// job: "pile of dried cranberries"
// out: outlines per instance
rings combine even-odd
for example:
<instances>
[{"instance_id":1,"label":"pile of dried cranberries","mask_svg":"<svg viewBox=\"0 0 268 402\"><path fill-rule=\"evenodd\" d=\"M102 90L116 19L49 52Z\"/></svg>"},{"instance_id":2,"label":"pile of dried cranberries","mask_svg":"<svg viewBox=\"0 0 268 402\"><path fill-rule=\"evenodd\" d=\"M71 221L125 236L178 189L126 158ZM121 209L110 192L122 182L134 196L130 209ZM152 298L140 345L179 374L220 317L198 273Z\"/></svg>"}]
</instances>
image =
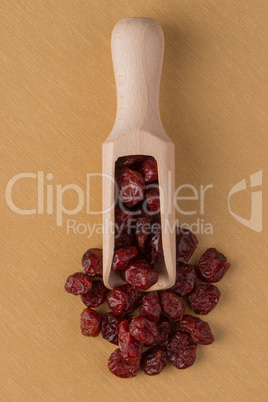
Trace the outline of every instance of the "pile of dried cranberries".
<instances>
[{"instance_id":1,"label":"pile of dried cranberries","mask_svg":"<svg viewBox=\"0 0 268 402\"><path fill-rule=\"evenodd\" d=\"M197 267L187 264L198 243L196 236L189 230L178 227L176 233L176 281L173 287L165 291L140 293L140 290L147 290L158 281L157 263L163 258L159 210L160 206L159 197L157 164L154 158L136 155L118 158L115 169L117 204L115 210L115 248L112 269L118 271L126 284L109 291L98 277L102 277L102 250L97 248L90 249L83 255L82 263L85 273L78 272L68 277L65 286L66 291L74 295L79 295L86 306L81 315L81 333L86 336L97 337L101 331L104 339L118 346L108 359L108 368L115 375L122 378L128 378L136 376L141 366L147 375L158 375L166 366L169 360L177 369L185 369L195 362L197 344L206 345L212 343L214 339L208 323L194 316L185 313L185 307L180 298L185 297L190 306L196 314L206 315L218 304L221 291L212 283L220 281L230 267L225 256L213 248L209 248L201 257ZM94 309L106 301L111 311L102 315ZM197 278L201 279L206 284L196 284ZM139 315L133 313L139 308ZM143 347L150 348L143 352Z\"/></svg>"}]
</instances>

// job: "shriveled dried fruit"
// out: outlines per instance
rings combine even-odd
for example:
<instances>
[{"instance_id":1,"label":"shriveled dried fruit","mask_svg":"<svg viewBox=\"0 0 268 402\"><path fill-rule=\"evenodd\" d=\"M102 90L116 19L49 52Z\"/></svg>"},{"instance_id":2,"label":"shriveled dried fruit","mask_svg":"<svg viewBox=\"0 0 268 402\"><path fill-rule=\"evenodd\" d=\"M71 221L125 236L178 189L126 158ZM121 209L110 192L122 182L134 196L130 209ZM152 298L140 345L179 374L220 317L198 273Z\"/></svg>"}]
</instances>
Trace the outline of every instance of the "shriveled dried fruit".
<instances>
[{"instance_id":1,"label":"shriveled dried fruit","mask_svg":"<svg viewBox=\"0 0 268 402\"><path fill-rule=\"evenodd\" d=\"M119 317L112 313L113 312L109 312L104 314L102 321L102 334L103 338L113 344L118 345L118 339L119 323L124 319L121 317Z\"/></svg>"},{"instance_id":2,"label":"shriveled dried fruit","mask_svg":"<svg viewBox=\"0 0 268 402\"><path fill-rule=\"evenodd\" d=\"M141 214L137 219L135 232L137 244L139 249L141 253L145 255L149 253L150 249L150 242L152 234L151 231L151 226L153 222L153 217L147 214Z\"/></svg>"},{"instance_id":3,"label":"shriveled dried fruit","mask_svg":"<svg viewBox=\"0 0 268 402\"><path fill-rule=\"evenodd\" d=\"M140 368L140 360L136 360L131 362L126 362L123 358L121 351L117 348L110 356L108 360L108 368L112 374L116 375L117 377L124 378L128 378L135 377L137 374Z\"/></svg>"},{"instance_id":4,"label":"shriveled dried fruit","mask_svg":"<svg viewBox=\"0 0 268 402\"><path fill-rule=\"evenodd\" d=\"M167 353L169 361L178 369L184 369L190 366L194 363L196 356L196 350L197 344L194 342L189 333L181 331L176 331L170 338L167 347Z\"/></svg>"},{"instance_id":5,"label":"shriveled dried fruit","mask_svg":"<svg viewBox=\"0 0 268 402\"><path fill-rule=\"evenodd\" d=\"M130 247L135 245L135 235L134 230L135 216L134 212L128 210L122 206L122 209L117 206L115 208L115 249L122 248Z\"/></svg>"},{"instance_id":6,"label":"shriveled dried fruit","mask_svg":"<svg viewBox=\"0 0 268 402\"><path fill-rule=\"evenodd\" d=\"M151 263L153 264L157 264L157 262L161 259L163 255L162 240L161 230L161 226L160 222L155 222L152 226L152 235L150 243L151 249Z\"/></svg>"},{"instance_id":7,"label":"shriveled dried fruit","mask_svg":"<svg viewBox=\"0 0 268 402\"><path fill-rule=\"evenodd\" d=\"M124 230L116 235L115 240L115 247L116 249L129 247L133 246L136 242L135 235L133 232L129 232L126 230Z\"/></svg>"},{"instance_id":8,"label":"shriveled dried fruit","mask_svg":"<svg viewBox=\"0 0 268 402\"><path fill-rule=\"evenodd\" d=\"M145 196L149 210L153 213L155 214L160 212L160 206L159 189L155 187L154 188L150 188L145 190Z\"/></svg>"},{"instance_id":9,"label":"shriveled dried fruit","mask_svg":"<svg viewBox=\"0 0 268 402\"><path fill-rule=\"evenodd\" d=\"M192 255L198 243L198 241L196 237L191 231L184 228L178 227L177 226L176 233L176 258L177 262L179 262L188 261Z\"/></svg>"},{"instance_id":10,"label":"shriveled dried fruit","mask_svg":"<svg viewBox=\"0 0 268 402\"><path fill-rule=\"evenodd\" d=\"M166 367L167 363L167 355L166 348L163 346L156 346L152 348L151 348L142 354L141 365L146 375L156 375L158 374Z\"/></svg>"},{"instance_id":11,"label":"shriveled dried fruit","mask_svg":"<svg viewBox=\"0 0 268 402\"><path fill-rule=\"evenodd\" d=\"M138 290L130 285L123 285L113 289L107 296L107 303L109 307L115 315L120 316L124 316L129 313L133 311L134 309L138 307L138 303L140 298L140 294Z\"/></svg>"},{"instance_id":12,"label":"shriveled dried fruit","mask_svg":"<svg viewBox=\"0 0 268 402\"><path fill-rule=\"evenodd\" d=\"M73 294L74 295L81 295L87 293L90 289L92 285L92 281L86 274L79 272L77 272L67 278L65 285L65 290L69 293Z\"/></svg>"},{"instance_id":13,"label":"shriveled dried fruit","mask_svg":"<svg viewBox=\"0 0 268 402\"><path fill-rule=\"evenodd\" d=\"M138 255L138 251L136 247L130 247L126 248L121 248L114 251L114 255L112 265L112 269L115 270L122 270L126 269L127 265L131 261Z\"/></svg>"},{"instance_id":14,"label":"shriveled dried fruit","mask_svg":"<svg viewBox=\"0 0 268 402\"><path fill-rule=\"evenodd\" d=\"M156 292L151 292L153 293L146 294L142 299L140 311L140 315L152 321L157 323L159 321L161 314L161 308L158 293Z\"/></svg>"},{"instance_id":15,"label":"shriveled dried fruit","mask_svg":"<svg viewBox=\"0 0 268 402\"><path fill-rule=\"evenodd\" d=\"M196 277L196 271L195 266L186 264L181 262L178 262L176 268L176 280L175 284L170 290L180 296L185 296L192 291L195 285Z\"/></svg>"},{"instance_id":16,"label":"shriveled dried fruit","mask_svg":"<svg viewBox=\"0 0 268 402\"><path fill-rule=\"evenodd\" d=\"M129 324L127 320L123 320L119 325L118 340L119 348L125 361L128 362L139 360L141 359L143 345L133 337L129 331Z\"/></svg>"},{"instance_id":17,"label":"shriveled dried fruit","mask_svg":"<svg viewBox=\"0 0 268 402\"><path fill-rule=\"evenodd\" d=\"M143 162L147 157L148 156L138 155L131 155L129 156L119 157L116 162L117 165L121 167L134 167Z\"/></svg>"},{"instance_id":18,"label":"shriveled dried fruit","mask_svg":"<svg viewBox=\"0 0 268 402\"><path fill-rule=\"evenodd\" d=\"M96 311L90 308L87 308L82 311L81 318L81 322L80 327L81 325L81 331L83 335L88 336L97 337L99 334L101 330L101 326L102 316Z\"/></svg>"},{"instance_id":19,"label":"shriveled dried fruit","mask_svg":"<svg viewBox=\"0 0 268 402\"><path fill-rule=\"evenodd\" d=\"M153 157L149 157L145 159L145 160L142 164L139 170L143 176L144 178L145 183L151 183L157 181L158 179L157 161Z\"/></svg>"},{"instance_id":20,"label":"shriveled dried fruit","mask_svg":"<svg viewBox=\"0 0 268 402\"><path fill-rule=\"evenodd\" d=\"M128 229L132 226L135 221L135 214L131 211L125 208L121 208L118 206L116 206L115 209L115 213L114 217L115 221L115 228L117 232L120 232Z\"/></svg>"},{"instance_id":21,"label":"shriveled dried fruit","mask_svg":"<svg viewBox=\"0 0 268 402\"><path fill-rule=\"evenodd\" d=\"M152 346L156 345L160 345L168 340L168 339L172 332L172 325L171 321L166 317L167 316L161 315L159 321L156 325L157 325L158 332L158 336L156 341L152 344Z\"/></svg>"},{"instance_id":22,"label":"shriveled dried fruit","mask_svg":"<svg viewBox=\"0 0 268 402\"><path fill-rule=\"evenodd\" d=\"M195 313L205 315L207 314L218 304L220 296L220 292L218 288L211 284L203 284L196 287L188 296L188 302Z\"/></svg>"},{"instance_id":23,"label":"shriveled dried fruit","mask_svg":"<svg viewBox=\"0 0 268 402\"><path fill-rule=\"evenodd\" d=\"M158 337L158 331L157 327L155 323L141 316L136 317L132 318L129 328L131 335L137 340L143 344L148 345L150 346L156 342Z\"/></svg>"},{"instance_id":24,"label":"shriveled dried fruit","mask_svg":"<svg viewBox=\"0 0 268 402\"><path fill-rule=\"evenodd\" d=\"M138 172L127 167L123 167L125 168L120 169L118 173L116 178L116 182L118 187L118 197L120 201L129 206L133 206L139 203L143 199L145 186L144 180L142 175Z\"/></svg>"},{"instance_id":25,"label":"shriveled dried fruit","mask_svg":"<svg viewBox=\"0 0 268 402\"><path fill-rule=\"evenodd\" d=\"M108 294L109 290L104 286L103 282L99 280L96 280L92 282L92 286L90 290L85 294L81 295L81 298L84 304L88 307L95 308L99 306L105 302L107 294Z\"/></svg>"},{"instance_id":26,"label":"shriveled dried fruit","mask_svg":"<svg viewBox=\"0 0 268 402\"><path fill-rule=\"evenodd\" d=\"M162 309L162 311L175 321L177 321L181 320L185 312L185 307L184 305L178 297L174 294L170 292L166 291L165 291L160 294L160 301Z\"/></svg>"},{"instance_id":27,"label":"shriveled dried fruit","mask_svg":"<svg viewBox=\"0 0 268 402\"><path fill-rule=\"evenodd\" d=\"M179 324L180 329L183 331L188 332L191 336L194 342L198 343L199 344L206 345L211 344L214 340L214 338L209 325L208 323L196 317L189 315L184 315L182 319Z\"/></svg>"},{"instance_id":28,"label":"shriveled dried fruit","mask_svg":"<svg viewBox=\"0 0 268 402\"><path fill-rule=\"evenodd\" d=\"M128 267L123 271L121 271L121 276L124 281L133 286L139 289L146 290L155 284L158 280L159 275L155 268L144 258L139 258L129 263Z\"/></svg>"},{"instance_id":29,"label":"shriveled dried fruit","mask_svg":"<svg viewBox=\"0 0 268 402\"><path fill-rule=\"evenodd\" d=\"M214 248L210 248L201 256L197 270L199 276L204 282L208 282L212 283L220 281L226 273L229 268L231 264L228 262L226 257Z\"/></svg>"},{"instance_id":30,"label":"shriveled dried fruit","mask_svg":"<svg viewBox=\"0 0 268 402\"><path fill-rule=\"evenodd\" d=\"M102 256L102 249L94 248L93 248L86 251L82 258L82 265L86 273L90 278L97 277L101 277L103 273Z\"/></svg>"}]
</instances>

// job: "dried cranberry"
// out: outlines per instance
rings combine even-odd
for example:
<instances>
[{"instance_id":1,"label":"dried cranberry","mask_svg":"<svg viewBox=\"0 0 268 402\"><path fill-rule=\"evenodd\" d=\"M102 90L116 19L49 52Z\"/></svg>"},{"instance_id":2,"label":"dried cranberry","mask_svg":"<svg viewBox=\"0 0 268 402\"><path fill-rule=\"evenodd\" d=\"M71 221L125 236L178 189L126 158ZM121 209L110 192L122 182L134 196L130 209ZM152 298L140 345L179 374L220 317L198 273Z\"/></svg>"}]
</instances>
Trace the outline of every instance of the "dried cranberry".
<instances>
[{"instance_id":1,"label":"dried cranberry","mask_svg":"<svg viewBox=\"0 0 268 402\"><path fill-rule=\"evenodd\" d=\"M117 249L121 248L125 248L133 246L136 242L135 241L135 234L131 232L130 233L126 231L122 231L122 232L117 234L117 237L115 237L115 248Z\"/></svg>"},{"instance_id":2,"label":"dried cranberry","mask_svg":"<svg viewBox=\"0 0 268 402\"><path fill-rule=\"evenodd\" d=\"M97 337L99 334L101 330L101 326L102 316L96 311L90 308L87 308L82 311L81 318L81 331L83 335L88 336Z\"/></svg>"},{"instance_id":3,"label":"dried cranberry","mask_svg":"<svg viewBox=\"0 0 268 402\"><path fill-rule=\"evenodd\" d=\"M198 241L195 235L189 230L183 228L177 227L176 232L176 258L177 262L179 262L188 261L192 255L198 243Z\"/></svg>"},{"instance_id":4,"label":"dried cranberry","mask_svg":"<svg viewBox=\"0 0 268 402\"><path fill-rule=\"evenodd\" d=\"M216 286L209 284L204 284L196 287L188 296L188 302L196 314L200 314L205 315L207 314L218 304L220 296L220 291Z\"/></svg>"},{"instance_id":5,"label":"dried cranberry","mask_svg":"<svg viewBox=\"0 0 268 402\"><path fill-rule=\"evenodd\" d=\"M157 340L153 343L153 347L155 345L160 345L168 340L168 339L172 332L172 324L171 322L166 316L162 315L161 314L159 322L157 323L158 335Z\"/></svg>"},{"instance_id":6,"label":"dried cranberry","mask_svg":"<svg viewBox=\"0 0 268 402\"><path fill-rule=\"evenodd\" d=\"M129 263L128 267L123 271L121 271L121 276L124 281L131 285L143 290L147 290L158 281L158 273L154 267L144 258L139 258Z\"/></svg>"},{"instance_id":7,"label":"dried cranberry","mask_svg":"<svg viewBox=\"0 0 268 402\"><path fill-rule=\"evenodd\" d=\"M117 377L124 378L128 378L135 377L137 374L140 368L140 360L136 360L131 362L126 362L123 358L121 351L117 348L110 356L108 360L108 368L112 374L116 375Z\"/></svg>"},{"instance_id":8,"label":"dried cranberry","mask_svg":"<svg viewBox=\"0 0 268 402\"><path fill-rule=\"evenodd\" d=\"M136 317L132 318L129 328L131 335L137 340L143 344L151 346L154 342L156 342L158 335L158 331L157 327L155 323L141 316Z\"/></svg>"},{"instance_id":9,"label":"dried cranberry","mask_svg":"<svg viewBox=\"0 0 268 402\"><path fill-rule=\"evenodd\" d=\"M113 344L118 345L118 329L119 323L124 319L121 317L119 317L110 312L104 314L102 321L102 334L103 338Z\"/></svg>"},{"instance_id":10,"label":"dried cranberry","mask_svg":"<svg viewBox=\"0 0 268 402\"><path fill-rule=\"evenodd\" d=\"M119 200L129 206L133 206L139 203L143 199L144 195L145 184L142 175L138 172L127 167L123 167L125 168L120 169L118 173L116 178L116 182L118 187L118 196Z\"/></svg>"},{"instance_id":11,"label":"dried cranberry","mask_svg":"<svg viewBox=\"0 0 268 402\"><path fill-rule=\"evenodd\" d=\"M123 248L115 250L112 265L112 269L115 270L124 270L129 262L138 255L138 251L136 247L129 247L127 248Z\"/></svg>"},{"instance_id":12,"label":"dried cranberry","mask_svg":"<svg viewBox=\"0 0 268 402\"><path fill-rule=\"evenodd\" d=\"M137 218L136 227L135 233L138 247L142 254L148 254L150 250L151 229L151 225L153 221L154 220L152 216L145 214L143 214Z\"/></svg>"},{"instance_id":13,"label":"dried cranberry","mask_svg":"<svg viewBox=\"0 0 268 402\"><path fill-rule=\"evenodd\" d=\"M155 188L152 188L146 189L145 194L146 201L150 211L155 214L160 212L160 202L159 193L159 189L154 187Z\"/></svg>"},{"instance_id":14,"label":"dried cranberry","mask_svg":"<svg viewBox=\"0 0 268 402\"><path fill-rule=\"evenodd\" d=\"M152 348L151 348L142 354L142 356L141 365L146 375L156 375L158 374L166 367L167 363L167 355L166 348L163 346L156 346Z\"/></svg>"},{"instance_id":15,"label":"dried cranberry","mask_svg":"<svg viewBox=\"0 0 268 402\"><path fill-rule=\"evenodd\" d=\"M138 290L130 285L123 285L113 289L107 296L107 302L109 307L115 315L119 316L123 316L131 312L136 308L140 298L140 294Z\"/></svg>"},{"instance_id":16,"label":"dried cranberry","mask_svg":"<svg viewBox=\"0 0 268 402\"><path fill-rule=\"evenodd\" d=\"M145 160L142 164L139 170L143 176L144 178L145 183L151 183L157 181L158 179L157 161L153 157L149 157L145 159Z\"/></svg>"},{"instance_id":17,"label":"dried cranberry","mask_svg":"<svg viewBox=\"0 0 268 402\"><path fill-rule=\"evenodd\" d=\"M184 315L182 319L179 324L180 329L183 331L188 332L191 336L194 342L198 343L199 344L206 345L211 344L214 340L210 327L208 323L196 317L189 315Z\"/></svg>"},{"instance_id":18,"label":"dried cranberry","mask_svg":"<svg viewBox=\"0 0 268 402\"><path fill-rule=\"evenodd\" d=\"M172 291L181 297L185 296L192 291L195 285L196 277L196 271L195 266L186 264L184 263L178 262L176 266L176 280L175 285L169 290Z\"/></svg>"},{"instance_id":19,"label":"dried cranberry","mask_svg":"<svg viewBox=\"0 0 268 402\"><path fill-rule=\"evenodd\" d=\"M170 338L167 347L167 353L169 361L178 369L184 369L190 366L194 363L196 356L196 349L197 345L188 333L181 331L176 331Z\"/></svg>"},{"instance_id":20,"label":"dried cranberry","mask_svg":"<svg viewBox=\"0 0 268 402\"><path fill-rule=\"evenodd\" d=\"M118 341L119 347L119 348L125 361L129 362L142 359L141 358L143 345L133 337L129 331L129 324L127 320L123 320L119 325Z\"/></svg>"},{"instance_id":21,"label":"dried cranberry","mask_svg":"<svg viewBox=\"0 0 268 402\"><path fill-rule=\"evenodd\" d=\"M214 248L210 248L201 256L197 270L198 275L204 282L208 282L212 283L220 281L230 267L230 263L229 263L224 255L219 252Z\"/></svg>"},{"instance_id":22,"label":"dried cranberry","mask_svg":"<svg viewBox=\"0 0 268 402\"><path fill-rule=\"evenodd\" d=\"M134 167L143 162L147 157L148 156L138 155L131 155L129 156L119 157L116 162L117 165L121 167Z\"/></svg>"},{"instance_id":23,"label":"dried cranberry","mask_svg":"<svg viewBox=\"0 0 268 402\"><path fill-rule=\"evenodd\" d=\"M159 321L161 313L161 308L158 294L157 292L153 292L146 295L142 298L142 304L140 310L140 315L152 321L157 323Z\"/></svg>"},{"instance_id":24,"label":"dried cranberry","mask_svg":"<svg viewBox=\"0 0 268 402\"><path fill-rule=\"evenodd\" d=\"M162 241L161 230L161 226L160 222L155 222L152 226L152 235L150 243L151 249L151 263L156 265L158 261L162 258L163 254Z\"/></svg>"},{"instance_id":25,"label":"dried cranberry","mask_svg":"<svg viewBox=\"0 0 268 402\"><path fill-rule=\"evenodd\" d=\"M135 219L135 214L131 211L130 211L125 208L122 209L117 206L115 208L115 225L117 232L124 231L122 230L128 229L132 226Z\"/></svg>"},{"instance_id":26,"label":"dried cranberry","mask_svg":"<svg viewBox=\"0 0 268 402\"><path fill-rule=\"evenodd\" d=\"M90 290L85 294L81 295L81 298L84 304L88 307L95 308L99 306L105 302L106 298L107 295L109 291L104 285L102 281L98 280L92 282L92 286Z\"/></svg>"},{"instance_id":27,"label":"dried cranberry","mask_svg":"<svg viewBox=\"0 0 268 402\"><path fill-rule=\"evenodd\" d=\"M69 293L73 294L74 295L81 295L87 292L88 292L92 285L92 280L86 275L82 273L78 272L77 272L67 278L67 280L65 284L65 290Z\"/></svg>"},{"instance_id":28,"label":"dried cranberry","mask_svg":"<svg viewBox=\"0 0 268 402\"><path fill-rule=\"evenodd\" d=\"M101 277L103 273L102 256L102 249L94 248L93 248L86 251L82 258L82 265L87 275L92 278L97 276Z\"/></svg>"},{"instance_id":29,"label":"dried cranberry","mask_svg":"<svg viewBox=\"0 0 268 402\"><path fill-rule=\"evenodd\" d=\"M177 321L181 320L185 312L185 307L184 305L178 297L174 294L170 292L166 291L165 291L160 294L160 302L162 307L162 311L175 321Z\"/></svg>"}]
</instances>

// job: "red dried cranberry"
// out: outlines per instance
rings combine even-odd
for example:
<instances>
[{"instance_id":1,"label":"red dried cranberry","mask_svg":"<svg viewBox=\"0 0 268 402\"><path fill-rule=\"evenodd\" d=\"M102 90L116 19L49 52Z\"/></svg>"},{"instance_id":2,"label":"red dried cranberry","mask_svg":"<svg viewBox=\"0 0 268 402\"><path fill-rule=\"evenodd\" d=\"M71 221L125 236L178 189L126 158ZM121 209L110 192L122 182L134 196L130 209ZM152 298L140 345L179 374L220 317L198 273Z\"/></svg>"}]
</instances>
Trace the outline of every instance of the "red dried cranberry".
<instances>
[{"instance_id":1,"label":"red dried cranberry","mask_svg":"<svg viewBox=\"0 0 268 402\"><path fill-rule=\"evenodd\" d=\"M122 209L117 206L115 209L115 247L116 249L120 248L124 248L132 246L135 244L135 235L133 226L135 222L135 217L134 213L124 208Z\"/></svg>"},{"instance_id":2,"label":"red dried cranberry","mask_svg":"<svg viewBox=\"0 0 268 402\"><path fill-rule=\"evenodd\" d=\"M151 263L156 265L158 261L162 258L163 254L162 241L161 230L161 226L160 222L155 222L152 226L152 235L150 243L151 249Z\"/></svg>"},{"instance_id":3,"label":"red dried cranberry","mask_svg":"<svg viewBox=\"0 0 268 402\"><path fill-rule=\"evenodd\" d=\"M210 327L208 323L196 317L189 315L184 315L182 319L179 324L180 329L183 331L188 332L191 336L194 342L198 343L199 344L206 345L211 344L214 340Z\"/></svg>"},{"instance_id":4,"label":"red dried cranberry","mask_svg":"<svg viewBox=\"0 0 268 402\"><path fill-rule=\"evenodd\" d=\"M96 311L90 308L87 308L82 311L81 318L81 331L83 335L88 336L97 337L99 334L101 330L101 326L102 316Z\"/></svg>"},{"instance_id":5,"label":"red dried cranberry","mask_svg":"<svg viewBox=\"0 0 268 402\"><path fill-rule=\"evenodd\" d=\"M136 308L140 298L140 294L138 290L130 285L123 285L113 289L107 296L107 302L109 307L115 315L119 316L123 316L131 312Z\"/></svg>"},{"instance_id":6,"label":"red dried cranberry","mask_svg":"<svg viewBox=\"0 0 268 402\"><path fill-rule=\"evenodd\" d=\"M127 168L129 167L125 167L120 169L118 173L116 178L116 182L118 187L118 196L119 200L129 206L133 206L139 203L143 199L145 186L144 180L141 174L134 170Z\"/></svg>"},{"instance_id":7,"label":"red dried cranberry","mask_svg":"<svg viewBox=\"0 0 268 402\"><path fill-rule=\"evenodd\" d=\"M132 318L129 328L131 335L137 340L143 344L148 345L150 346L156 342L158 337L158 331L157 327L155 323L141 316L136 317Z\"/></svg>"},{"instance_id":8,"label":"red dried cranberry","mask_svg":"<svg viewBox=\"0 0 268 402\"><path fill-rule=\"evenodd\" d=\"M145 183L151 183L157 181L158 179L157 161L153 157L149 157L145 159L145 160L142 164L139 170L143 176L144 178Z\"/></svg>"},{"instance_id":9,"label":"red dried cranberry","mask_svg":"<svg viewBox=\"0 0 268 402\"><path fill-rule=\"evenodd\" d=\"M128 229L132 226L135 219L135 214L131 211L130 211L125 208L122 209L117 206L115 208L115 225L117 232L124 231L122 230Z\"/></svg>"},{"instance_id":10,"label":"red dried cranberry","mask_svg":"<svg viewBox=\"0 0 268 402\"><path fill-rule=\"evenodd\" d=\"M102 281L98 280L92 282L92 286L90 290L85 294L80 296L84 304L88 307L95 308L99 306L105 302L106 298L107 295L109 291L104 285Z\"/></svg>"},{"instance_id":11,"label":"red dried cranberry","mask_svg":"<svg viewBox=\"0 0 268 402\"><path fill-rule=\"evenodd\" d=\"M184 263L178 262L176 266L176 280L175 285L169 290L172 291L181 297L185 296L192 291L195 285L196 277L196 271L195 266L186 264Z\"/></svg>"},{"instance_id":12,"label":"red dried cranberry","mask_svg":"<svg viewBox=\"0 0 268 402\"><path fill-rule=\"evenodd\" d=\"M142 354L142 356L141 365L146 375L156 375L158 374L166 367L167 363L167 355L166 348L163 346L156 346L152 348L151 348Z\"/></svg>"},{"instance_id":13,"label":"red dried cranberry","mask_svg":"<svg viewBox=\"0 0 268 402\"><path fill-rule=\"evenodd\" d=\"M93 248L86 251L82 258L82 265L87 275L92 278L97 276L101 277L103 273L102 256L102 249L94 248Z\"/></svg>"},{"instance_id":14,"label":"red dried cranberry","mask_svg":"<svg viewBox=\"0 0 268 402\"><path fill-rule=\"evenodd\" d=\"M157 292L153 292L146 295L142 298L142 304L140 310L140 315L152 321L157 323L159 321L161 313L161 308L158 294Z\"/></svg>"},{"instance_id":15,"label":"red dried cranberry","mask_svg":"<svg viewBox=\"0 0 268 402\"><path fill-rule=\"evenodd\" d=\"M80 295L84 294L89 291L92 285L92 280L86 275L82 273L78 272L71 275L67 278L67 280L65 286L65 290L69 293L73 294L74 295Z\"/></svg>"},{"instance_id":16,"label":"red dried cranberry","mask_svg":"<svg viewBox=\"0 0 268 402\"><path fill-rule=\"evenodd\" d=\"M196 356L196 349L197 345L188 333L181 331L176 331L170 338L167 347L167 353L169 361L178 369L184 369L190 366L194 363Z\"/></svg>"},{"instance_id":17,"label":"red dried cranberry","mask_svg":"<svg viewBox=\"0 0 268 402\"><path fill-rule=\"evenodd\" d=\"M126 362L123 358L121 351L117 348L110 356L108 360L108 368L112 374L116 375L117 377L124 378L128 378L135 377L137 374L140 368L140 360L138 360L131 362Z\"/></svg>"},{"instance_id":18,"label":"red dried cranberry","mask_svg":"<svg viewBox=\"0 0 268 402\"><path fill-rule=\"evenodd\" d=\"M156 345L160 345L168 340L168 339L172 332L172 324L170 320L166 317L163 315L161 315L160 318L159 322L157 323L158 335L156 342L154 342L152 346Z\"/></svg>"},{"instance_id":19,"label":"red dried cranberry","mask_svg":"<svg viewBox=\"0 0 268 402\"><path fill-rule=\"evenodd\" d=\"M195 235L189 230L183 228L177 227L176 232L176 258L177 262L179 262L188 261L192 255L198 243L198 241Z\"/></svg>"},{"instance_id":20,"label":"red dried cranberry","mask_svg":"<svg viewBox=\"0 0 268 402\"><path fill-rule=\"evenodd\" d=\"M122 232L117 234L117 237L115 237L115 248L117 249L121 248L125 248L133 246L136 243L135 238L135 234L131 232L130 233L126 231L122 231Z\"/></svg>"},{"instance_id":21,"label":"red dried cranberry","mask_svg":"<svg viewBox=\"0 0 268 402\"><path fill-rule=\"evenodd\" d=\"M154 267L144 258L139 258L129 263L128 267L123 271L121 271L121 276L124 281L131 285L143 290L147 290L158 281L158 273Z\"/></svg>"},{"instance_id":22,"label":"red dried cranberry","mask_svg":"<svg viewBox=\"0 0 268 402\"><path fill-rule=\"evenodd\" d=\"M174 294L170 292L166 291L165 291L160 294L160 301L162 309L162 311L175 321L177 321L181 320L185 312L185 307L184 305L178 297Z\"/></svg>"},{"instance_id":23,"label":"red dried cranberry","mask_svg":"<svg viewBox=\"0 0 268 402\"><path fill-rule=\"evenodd\" d=\"M220 281L230 267L230 263L229 263L224 255L219 252L214 248L210 248L200 257L199 265L197 269L198 275L203 282L212 282L212 283Z\"/></svg>"},{"instance_id":24,"label":"red dried cranberry","mask_svg":"<svg viewBox=\"0 0 268 402\"><path fill-rule=\"evenodd\" d=\"M148 188L150 189L146 189L145 194L146 201L150 211L155 214L160 212L160 206L159 189L157 188Z\"/></svg>"},{"instance_id":25,"label":"red dried cranberry","mask_svg":"<svg viewBox=\"0 0 268 402\"><path fill-rule=\"evenodd\" d=\"M118 341L119 347L120 350L124 359L124 361L129 362L142 359L141 358L143 345L133 337L129 331L129 324L127 320L123 320L119 325Z\"/></svg>"},{"instance_id":26,"label":"red dried cranberry","mask_svg":"<svg viewBox=\"0 0 268 402\"><path fill-rule=\"evenodd\" d=\"M143 162L147 157L148 156L138 155L131 155L129 156L119 157L116 162L117 165L121 167L134 167Z\"/></svg>"},{"instance_id":27,"label":"red dried cranberry","mask_svg":"<svg viewBox=\"0 0 268 402\"><path fill-rule=\"evenodd\" d=\"M118 345L118 329L119 323L124 319L121 317L119 317L110 312L104 314L102 321L102 334L103 338L113 344Z\"/></svg>"},{"instance_id":28,"label":"red dried cranberry","mask_svg":"<svg viewBox=\"0 0 268 402\"><path fill-rule=\"evenodd\" d=\"M205 315L207 314L218 304L220 296L220 291L216 286L209 284L204 284L196 287L188 296L188 302L195 313Z\"/></svg>"},{"instance_id":29,"label":"red dried cranberry","mask_svg":"<svg viewBox=\"0 0 268 402\"><path fill-rule=\"evenodd\" d=\"M138 255L138 251L136 247L129 247L127 248L123 248L115 250L112 265L112 269L115 270L124 270L129 262Z\"/></svg>"},{"instance_id":30,"label":"red dried cranberry","mask_svg":"<svg viewBox=\"0 0 268 402\"><path fill-rule=\"evenodd\" d=\"M141 252L141 253L145 255L149 253L150 249L151 229L151 225L153 221L153 217L149 215L145 214L143 214L137 218L136 227L135 233L138 247Z\"/></svg>"}]
</instances>

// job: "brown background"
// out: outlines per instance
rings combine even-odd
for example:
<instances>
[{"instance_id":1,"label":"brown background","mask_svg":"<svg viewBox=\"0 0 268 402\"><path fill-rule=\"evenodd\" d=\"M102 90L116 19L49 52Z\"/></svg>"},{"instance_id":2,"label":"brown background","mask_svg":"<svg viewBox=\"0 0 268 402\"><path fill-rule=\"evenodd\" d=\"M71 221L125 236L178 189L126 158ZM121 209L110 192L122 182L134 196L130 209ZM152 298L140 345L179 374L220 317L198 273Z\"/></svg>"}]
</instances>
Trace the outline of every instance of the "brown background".
<instances>
[{"instance_id":1,"label":"brown background","mask_svg":"<svg viewBox=\"0 0 268 402\"><path fill-rule=\"evenodd\" d=\"M2 48L1 87L3 91L1 127L1 204L2 209L1 226L1 327L0 386L2 400L111 401L169 401L267 401L266 377L267 373L267 220L267 137L268 9L266 1L182 0L149 1L37 0L1 0L1 29ZM23 216L13 213L6 204L4 194L7 183L16 173L41 171L54 174L52 185L74 183L85 189L86 173L101 171L101 145L111 130L115 118L116 98L110 50L110 37L113 26L121 17L142 16L155 18L162 26L165 34L166 46L161 87L160 106L164 127L176 145L176 184L190 183L195 186L213 184L213 189L207 192L204 215L178 216L182 222L194 223L199 218L213 225L214 235L199 234L200 244L192 260L196 262L206 247L215 246L229 257L232 267L219 286L222 293L221 303L207 318L217 340L212 346L198 348L196 365L182 372L170 365L160 376L151 378L140 373L136 379L122 380L111 375L106 367L108 357L115 347L101 338L89 339L80 335L79 316L83 306L80 300L64 292L63 288L66 277L80 268L80 259L86 248L101 246L101 234L94 234L89 240L86 235L66 233L66 215L62 227L56 227L56 214ZM227 197L232 186L240 180L259 170L263 170L263 199L264 203L263 232L257 233L238 223L228 212ZM17 183L14 189L14 201L22 208L33 208L36 204L36 181L28 179ZM248 218L250 214L250 191L234 195L232 206L235 212ZM101 223L101 215L87 215L85 208L72 218L78 223ZM90 193L93 208L99 207L101 198L101 183L96 179ZM70 192L64 199L65 207L73 208L77 202ZM180 204L185 209L198 209L198 202Z\"/></svg>"}]
</instances>

